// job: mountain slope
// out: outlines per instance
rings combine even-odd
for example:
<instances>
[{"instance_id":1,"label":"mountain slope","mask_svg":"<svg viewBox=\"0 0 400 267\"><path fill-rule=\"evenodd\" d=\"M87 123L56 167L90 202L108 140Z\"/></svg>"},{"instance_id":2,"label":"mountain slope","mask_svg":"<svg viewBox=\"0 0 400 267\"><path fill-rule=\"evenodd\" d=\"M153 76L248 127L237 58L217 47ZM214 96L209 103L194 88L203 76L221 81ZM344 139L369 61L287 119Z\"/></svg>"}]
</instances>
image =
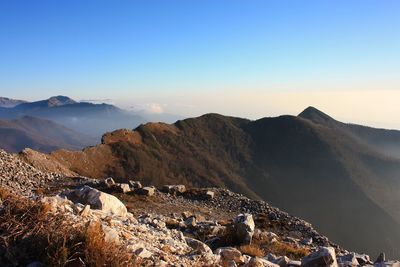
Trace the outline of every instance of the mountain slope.
<instances>
[{"instance_id":1,"label":"mountain slope","mask_svg":"<svg viewBox=\"0 0 400 267\"><path fill-rule=\"evenodd\" d=\"M198 186L223 186L255 198L262 198L287 211L310 221L323 233L339 244L353 250L364 251L373 254L378 253L377 248L390 254L394 253L400 238L400 227L398 214L392 197L400 188L400 160L386 156L369 144L361 134L357 135L350 129L321 112L310 112L306 110L299 117L285 116L274 118L265 118L255 121L209 114L196 118L179 121L172 125L156 123L141 125L133 131L123 130L103 135L102 144L79 152L57 151L51 154L51 158L80 174L97 178L111 176L123 181L132 178L158 185L170 183L182 183Z\"/></svg>"},{"instance_id":2,"label":"mountain slope","mask_svg":"<svg viewBox=\"0 0 400 267\"><path fill-rule=\"evenodd\" d=\"M400 224L400 209L398 205L400 198L398 191L400 187L400 172L399 168L400 160L397 153L400 149L400 131L393 130L379 129L363 126L351 124L346 124L332 119L326 120L320 119L330 117L314 108L310 107L300 114L299 117L306 118L317 124L329 128L328 132L332 134L327 140L336 139L336 143L330 144L337 151L338 159L341 159L354 181L374 202L385 210ZM340 145L336 144L340 141ZM333 133L337 136L332 136ZM348 163L353 161L353 164Z\"/></svg>"},{"instance_id":3,"label":"mountain slope","mask_svg":"<svg viewBox=\"0 0 400 267\"><path fill-rule=\"evenodd\" d=\"M19 119L9 121L5 120L0 120L0 147L10 152L18 152L27 147L44 152L48 152L62 148L74 150L82 149L82 148L96 143L94 139L84 136L51 121L28 116L26 116Z\"/></svg>"},{"instance_id":4,"label":"mountain slope","mask_svg":"<svg viewBox=\"0 0 400 267\"><path fill-rule=\"evenodd\" d=\"M249 126L249 130L253 138L256 164L260 169L260 173L252 173L248 180L253 183L253 189L265 199L293 213L310 220L321 231L325 233L334 240L349 247L372 253L376 253L369 244L377 245L383 249L392 253L394 248L398 245L397 241L400 236L399 225L390 214L374 201L369 191L364 190L362 184L368 181L381 179L382 184L390 182L368 172L378 168L367 168L363 160L367 155L373 160L378 161L382 158L378 154L364 154L363 148L358 146L349 146L347 137L323 127L298 118L290 117L277 118L261 120ZM381 197L392 196L386 191L380 191ZM393 164L399 177L400 165Z\"/></svg>"}]
</instances>

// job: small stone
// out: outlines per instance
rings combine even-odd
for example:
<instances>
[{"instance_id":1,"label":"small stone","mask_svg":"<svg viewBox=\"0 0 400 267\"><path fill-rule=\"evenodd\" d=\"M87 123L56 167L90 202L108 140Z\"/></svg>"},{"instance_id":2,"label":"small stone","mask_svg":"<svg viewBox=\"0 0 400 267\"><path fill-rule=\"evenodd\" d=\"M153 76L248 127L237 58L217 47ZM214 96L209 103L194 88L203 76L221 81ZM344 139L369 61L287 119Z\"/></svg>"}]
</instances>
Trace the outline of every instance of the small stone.
<instances>
[{"instance_id":1,"label":"small stone","mask_svg":"<svg viewBox=\"0 0 400 267\"><path fill-rule=\"evenodd\" d=\"M335 249L332 247L321 247L319 250L314 252L307 256L302 258L301 262L301 266L308 267L322 266L331 267L338 267L338 265L336 259Z\"/></svg>"},{"instance_id":2,"label":"small stone","mask_svg":"<svg viewBox=\"0 0 400 267\"><path fill-rule=\"evenodd\" d=\"M104 234L104 240L107 242L118 244L120 244L120 241L118 233L116 230L108 226L103 225L102 227Z\"/></svg>"},{"instance_id":3,"label":"small stone","mask_svg":"<svg viewBox=\"0 0 400 267\"><path fill-rule=\"evenodd\" d=\"M138 194L144 195L147 196L153 196L155 193L155 188L153 187L145 187L137 189Z\"/></svg>"},{"instance_id":4,"label":"small stone","mask_svg":"<svg viewBox=\"0 0 400 267\"><path fill-rule=\"evenodd\" d=\"M289 257L283 256L279 258L273 263L275 263L277 264L281 267L288 267L289 265L290 259L288 258Z\"/></svg>"},{"instance_id":5,"label":"small stone","mask_svg":"<svg viewBox=\"0 0 400 267\"><path fill-rule=\"evenodd\" d=\"M245 267L278 267L280 266L264 259L258 258L259 257L254 257L253 259L252 257L248 263L243 266Z\"/></svg>"},{"instance_id":6,"label":"small stone","mask_svg":"<svg viewBox=\"0 0 400 267\"><path fill-rule=\"evenodd\" d=\"M359 254L355 253L355 256L360 265L372 264L372 262L369 256L370 255L364 254Z\"/></svg>"},{"instance_id":7,"label":"small stone","mask_svg":"<svg viewBox=\"0 0 400 267\"><path fill-rule=\"evenodd\" d=\"M225 262L233 261L236 263L240 263L240 264L244 263L244 259L241 252L237 249L233 247L221 247L216 250L215 253L216 254L221 256L221 260Z\"/></svg>"},{"instance_id":8,"label":"small stone","mask_svg":"<svg viewBox=\"0 0 400 267\"><path fill-rule=\"evenodd\" d=\"M185 225L188 227L195 227L197 225L196 218L195 216L192 216L188 218L185 221Z\"/></svg>"},{"instance_id":9,"label":"small stone","mask_svg":"<svg viewBox=\"0 0 400 267\"><path fill-rule=\"evenodd\" d=\"M111 187L115 185L115 181L114 180L112 177L109 177L105 179L104 182L107 187Z\"/></svg>"},{"instance_id":10,"label":"small stone","mask_svg":"<svg viewBox=\"0 0 400 267\"><path fill-rule=\"evenodd\" d=\"M165 185L164 187L163 185L162 191L167 193L175 195L176 194L181 194L187 191L185 185Z\"/></svg>"},{"instance_id":11,"label":"small stone","mask_svg":"<svg viewBox=\"0 0 400 267\"><path fill-rule=\"evenodd\" d=\"M183 213L182 211L182 216L185 220L186 219L190 217L194 215L192 213L188 211L184 211Z\"/></svg>"},{"instance_id":12,"label":"small stone","mask_svg":"<svg viewBox=\"0 0 400 267\"><path fill-rule=\"evenodd\" d=\"M138 248L135 252L136 256L137 256L144 259L147 258L148 258L152 257L152 253L150 252L145 248Z\"/></svg>"},{"instance_id":13,"label":"small stone","mask_svg":"<svg viewBox=\"0 0 400 267\"><path fill-rule=\"evenodd\" d=\"M308 238L305 238L300 241L301 244L306 245L310 245L314 242L313 241L312 237Z\"/></svg>"},{"instance_id":14,"label":"small stone","mask_svg":"<svg viewBox=\"0 0 400 267\"><path fill-rule=\"evenodd\" d=\"M192 253L199 254L212 254L212 250L207 245L200 241L196 239L187 237L186 236L185 240L188 246L192 248Z\"/></svg>"},{"instance_id":15,"label":"small stone","mask_svg":"<svg viewBox=\"0 0 400 267\"><path fill-rule=\"evenodd\" d=\"M300 267L301 265L301 261L291 260L290 262L289 260L288 266L293 267Z\"/></svg>"},{"instance_id":16,"label":"small stone","mask_svg":"<svg viewBox=\"0 0 400 267\"><path fill-rule=\"evenodd\" d=\"M204 198L209 200L214 198L215 193L212 191L208 190L203 193Z\"/></svg>"},{"instance_id":17,"label":"small stone","mask_svg":"<svg viewBox=\"0 0 400 267\"><path fill-rule=\"evenodd\" d=\"M386 261L385 253L381 252L383 253L380 253L378 257L374 263L381 263Z\"/></svg>"},{"instance_id":18,"label":"small stone","mask_svg":"<svg viewBox=\"0 0 400 267\"><path fill-rule=\"evenodd\" d=\"M358 266L360 265L354 253L353 253L337 257L337 261L339 265L339 266L343 267L348 266L352 267L353 266Z\"/></svg>"},{"instance_id":19,"label":"small stone","mask_svg":"<svg viewBox=\"0 0 400 267\"><path fill-rule=\"evenodd\" d=\"M137 189L142 188L142 185L140 181L135 181L129 180L129 182L128 182L132 189Z\"/></svg>"},{"instance_id":20,"label":"small stone","mask_svg":"<svg viewBox=\"0 0 400 267\"><path fill-rule=\"evenodd\" d=\"M131 191L131 190L128 184L122 183L123 184L118 184L117 186L118 190L122 193L127 193Z\"/></svg>"},{"instance_id":21,"label":"small stone","mask_svg":"<svg viewBox=\"0 0 400 267\"><path fill-rule=\"evenodd\" d=\"M85 217L89 215L90 211L90 205L85 205L85 206L82 211L81 210L80 216Z\"/></svg>"}]
</instances>

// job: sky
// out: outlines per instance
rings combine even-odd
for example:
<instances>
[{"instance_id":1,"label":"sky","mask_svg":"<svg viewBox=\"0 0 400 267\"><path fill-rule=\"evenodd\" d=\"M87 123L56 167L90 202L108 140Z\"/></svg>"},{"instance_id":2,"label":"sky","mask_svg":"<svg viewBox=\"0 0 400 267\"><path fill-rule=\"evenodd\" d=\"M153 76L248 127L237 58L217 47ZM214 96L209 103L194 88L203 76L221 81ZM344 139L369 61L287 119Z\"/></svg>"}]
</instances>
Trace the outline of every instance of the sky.
<instances>
[{"instance_id":1,"label":"sky","mask_svg":"<svg viewBox=\"0 0 400 267\"><path fill-rule=\"evenodd\" d=\"M145 108L154 113L172 113L184 116L195 116L211 112L254 119L262 117L298 113L308 106L312 105L341 120L381 127L400 129L400 33L400 2L385 0L288 1L284 0L191 0L179 1L171 0L147 1L64 0L54 1L34 0L2 0L0 4L0 96L32 100L44 99L54 95L67 95L77 100L89 99L109 102L128 109Z\"/></svg>"}]
</instances>

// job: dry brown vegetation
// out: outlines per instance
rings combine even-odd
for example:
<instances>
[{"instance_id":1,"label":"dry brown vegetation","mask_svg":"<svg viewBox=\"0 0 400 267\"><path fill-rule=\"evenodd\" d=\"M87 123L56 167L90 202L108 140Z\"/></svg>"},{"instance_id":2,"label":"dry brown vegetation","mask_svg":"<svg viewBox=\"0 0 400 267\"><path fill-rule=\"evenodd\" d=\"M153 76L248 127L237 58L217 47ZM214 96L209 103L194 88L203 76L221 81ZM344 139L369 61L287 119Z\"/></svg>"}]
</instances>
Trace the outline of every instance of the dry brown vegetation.
<instances>
[{"instance_id":1,"label":"dry brown vegetation","mask_svg":"<svg viewBox=\"0 0 400 267\"><path fill-rule=\"evenodd\" d=\"M310 253L309 249L305 247L300 247L296 244L286 243L278 241L271 242L268 237L259 236L252 239L252 244L248 246L243 246L239 249L244 253L253 256L263 256L269 253L274 254L278 256L286 256L293 259L300 259ZM260 255L255 254L259 253Z\"/></svg>"},{"instance_id":2,"label":"dry brown vegetation","mask_svg":"<svg viewBox=\"0 0 400 267\"><path fill-rule=\"evenodd\" d=\"M50 207L39 202L9 194L5 194L3 188L0 192L3 203L3 207L0 211L0 266L24 266L34 261L38 261L48 266L111 266L115 267L124 266L139 266L140 263L135 261L131 255L115 244L104 241L104 234L99 223L93 223L89 225L75 225L63 215L55 215L49 212Z\"/></svg>"},{"instance_id":3,"label":"dry brown vegetation","mask_svg":"<svg viewBox=\"0 0 400 267\"><path fill-rule=\"evenodd\" d=\"M244 254L246 254L255 257L261 257L265 256L265 251L261 248L258 246L254 244L250 244L252 245L244 245L239 247L239 250Z\"/></svg>"},{"instance_id":4,"label":"dry brown vegetation","mask_svg":"<svg viewBox=\"0 0 400 267\"><path fill-rule=\"evenodd\" d=\"M278 255L284 255L290 258L299 259L309 254L310 254L310 250L307 248L298 247L294 245L288 243L284 243L277 241L279 242L275 242L268 245L267 250L269 252Z\"/></svg>"}]
</instances>

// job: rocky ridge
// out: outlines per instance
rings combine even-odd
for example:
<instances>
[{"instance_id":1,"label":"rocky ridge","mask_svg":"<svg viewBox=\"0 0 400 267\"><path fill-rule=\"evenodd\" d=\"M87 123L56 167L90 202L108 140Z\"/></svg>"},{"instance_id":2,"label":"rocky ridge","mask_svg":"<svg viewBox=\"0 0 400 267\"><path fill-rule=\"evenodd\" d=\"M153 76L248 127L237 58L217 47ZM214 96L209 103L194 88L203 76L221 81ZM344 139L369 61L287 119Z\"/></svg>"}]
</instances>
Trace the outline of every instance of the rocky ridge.
<instances>
[{"instance_id":1,"label":"rocky ridge","mask_svg":"<svg viewBox=\"0 0 400 267\"><path fill-rule=\"evenodd\" d=\"M388 261L381 254L374 264L368 255L352 253L345 250L321 235L308 223L276 208L263 201L253 200L225 189L215 188L187 188L182 185L168 185L158 188L143 185L137 181L131 181L127 184L115 183L112 177L101 181L83 177L62 177L58 174L41 172L19 160L13 155L0 151L1 186L47 204L52 208L48 212L64 215L76 225L100 222L106 240L119 244L137 258L141 259L141 266L274 266L399 266L399 262Z\"/></svg>"}]
</instances>

